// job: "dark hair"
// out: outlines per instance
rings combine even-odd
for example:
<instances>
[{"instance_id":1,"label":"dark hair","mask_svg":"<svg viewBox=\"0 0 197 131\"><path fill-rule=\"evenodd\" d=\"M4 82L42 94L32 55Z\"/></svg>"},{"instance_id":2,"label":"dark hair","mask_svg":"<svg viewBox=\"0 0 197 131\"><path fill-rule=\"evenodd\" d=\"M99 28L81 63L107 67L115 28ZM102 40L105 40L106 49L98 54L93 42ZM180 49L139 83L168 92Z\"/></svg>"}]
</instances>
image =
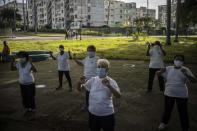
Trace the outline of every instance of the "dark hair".
<instances>
[{"instance_id":1,"label":"dark hair","mask_svg":"<svg viewBox=\"0 0 197 131\"><path fill-rule=\"evenodd\" d=\"M17 53L17 55L20 59L21 57L24 58L25 57L27 61L29 60L29 56L28 52L24 51L21 51Z\"/></svg>"},{"instance_id":2,"label":"dark hair","mask_svg":"<svg viewBox=\"0 0 197 131\"><path fill-rule=\"evenodd\" d=\"M96 47L94 45L90 45L86 48L89 49L93 49L91 50L96 51Z\"/></svg>"},{"instance_id":3,"label":"dark hair","mask_svg":"<svg viewBox=\"0 0 197 131\"><path fill-rule=\"evenodd\" d=\"M155 45L161 45L160 41L155 41Z\"/></svg>"},{"instance_id":4,"label":"dark hair","mask_svg":"<svg viewBox=\"0 0 197 131\"><path fill-rule=\"evenodd\" d=\"M59 45L59 48L64 48L64 46L63 45Z\"/></svg>"},{"instance_id":5,"label":"dark hair","mask_svg":"<svg viewBox=\"0 0 197 131\"><path fill-rule=\"evenodd\" d=\"M7 44L7 41L3 41L3 44Z\"/></svg>"},{"instance_id":6,"label":"dark hair","mask_svg":"<svg viewBox=\"0 0 197 131\"><path fill-rule=\"evenodd\" d=\"M182 61L185 62L185 56L183 55L176 55L175 54L174 59L181 58Z\"/></svg>"}]
</instances>

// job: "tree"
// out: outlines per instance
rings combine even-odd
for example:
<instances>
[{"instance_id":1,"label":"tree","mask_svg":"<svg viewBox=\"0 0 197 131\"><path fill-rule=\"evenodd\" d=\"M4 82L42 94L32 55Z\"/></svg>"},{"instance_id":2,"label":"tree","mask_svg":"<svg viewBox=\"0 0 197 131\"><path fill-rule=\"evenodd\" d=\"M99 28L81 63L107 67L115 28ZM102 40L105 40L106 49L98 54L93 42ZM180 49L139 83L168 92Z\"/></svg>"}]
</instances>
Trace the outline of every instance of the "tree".
<instances>
[{"instance_id":1,"label":"tree","mask_svg":"<svg viewBox=\"0 0 197 131\"><path fill-rule=\"evenodd\" d=\"M182 27L186 27L186 28L190 26L188 25L193 25L197 23L197 12L196 14L197 10L197 1L195 0L185 0L185 2L183 3L181 3L180 8L181 8L180 13L181 14L180 18L180 22Z\"/></svg>"},{"instance_id":2,"label":"tree","mask_svg":"<svg viewBox=\"0 0 197 131\"><path fill-rule=\"evenodd\" d=\"M166 45L171 45L171 30L170 32L171 24L171 0L167 0L167 25L166 38Z\"/></svg>"},{"instance_id":3,"label":"tree","mask_svg":"<svg viewBox=\"0 0 197 131\"><path fill-rule=\"evenodd\" d=\"M179 29L179 25L180 13L179 15L180 11L180 6L181 0L177 0L176 13L176 21L175 34L175 38L174 42L178 42Z\"/></svg>"},{"instance_id":4,"label":"tree","mask_svg":"<svg viewBox=\"0 0 197 131\"><path fill-rule=\"evenodd\" d=\"M11 8L3 8L0 13L0 27L3 28L9 27L10 28L14 29L15 28L13 24L14 22L15 9ZM22 15L18 14L18 10L16 10L16 21L21 21L21 16Z\"/></svg>"},{"instance_id":5,"label":"tree","mask_svg":"<svg viewBox=\"0 0 197 131\"><path fill-rule=\"evenodd\" d=\"M24 0L22 0L23 8L23 26L24 32L26 29L26 19L25 8L25 4Z\"/></svg>"}]
</instances>

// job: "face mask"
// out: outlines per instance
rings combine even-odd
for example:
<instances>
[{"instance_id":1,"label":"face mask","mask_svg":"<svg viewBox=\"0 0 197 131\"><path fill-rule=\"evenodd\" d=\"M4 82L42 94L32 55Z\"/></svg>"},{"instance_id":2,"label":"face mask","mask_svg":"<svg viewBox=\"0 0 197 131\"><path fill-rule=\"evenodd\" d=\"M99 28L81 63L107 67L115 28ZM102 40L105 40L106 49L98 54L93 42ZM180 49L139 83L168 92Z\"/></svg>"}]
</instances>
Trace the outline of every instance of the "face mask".
<instances>
[{"instance_id":1,"label":"face mask","mask_svg":"<svg viewBox=\"0 0 197 131\"><path fill-rule=\"evenodd\" d=\"M106 68L97 68L97 76L100 76L98 77L103 78L107 76L107 73Z\"/></svg>"},{"instance_id":2,"label":"face mask","mask_svg":"<svg viewBox=\"0 0 197 131\"><path fill-rule=\"evenodd\" d=\"M87 55L91 58L95 56L95 52L93 51L89 51L88 50Z\"/></svg>"},{"instance_id":3,"label":"face mask","mask_svg":"<svg viewBox=\"0 0 197 131\"><path fill-rule=\"evenodd\" d=\"M179 60L174 60L174 65L177 67L182 67L183 66L183 62Z\"/></svg>"},{"instance_id":4,"label":"face mask","mask_svg":"<svg viewBox=\"0 0 197 131\"><path fill-rule=\"evenodd\" d=\"M20 58L19 62L21 63L25 63L26 62L26 58Z\"/></svg>"},{"instance_id":5,"label":"face mask","mask_svg":"<svg viewBox=\"0 0 197 131\"><path fill-rule=\"evenodd\" d=\"M60 53L61 52L64 51L64 48L59 48Z\"/></svg>"}]
</instances>

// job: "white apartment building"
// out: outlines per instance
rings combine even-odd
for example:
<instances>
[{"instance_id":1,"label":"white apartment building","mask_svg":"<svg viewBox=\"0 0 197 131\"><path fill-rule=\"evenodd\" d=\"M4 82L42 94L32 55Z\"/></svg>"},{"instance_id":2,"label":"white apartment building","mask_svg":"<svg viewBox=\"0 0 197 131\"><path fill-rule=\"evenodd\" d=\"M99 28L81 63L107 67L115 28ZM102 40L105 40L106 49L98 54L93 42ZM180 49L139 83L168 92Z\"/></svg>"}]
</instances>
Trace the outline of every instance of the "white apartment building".
<instances>
[{"instance_id":1,"label":"white apartment building","mask_svg":"<svg viewBox=\"0 0 197 131\"><path fill-rule=\"evenodd\" d=\"M137 12L136 13L137 17L141 18L142 17L147 17L147 11L148 13L148 17L155 19L156 19L156 10L154 9L148 9L148 11L146 7L139 7L141 8L137 8Z\"/></svg>"},{"instance_id":2,"label":"white apartment building","mask_svg":"<svg viewBox=\"0 0 197 131\"><path fill-rule=\"evenodd\" d=\"M37 11L36 9L36 14L38 29L40 29L45 26L47 25L51 25L52 29L65 29L71 26L72 29L78 29L81 27L79 26L87 27L91 26L92 27L104 26L104 0L38 0L37 2L36 0L36 5ZM30 27L34 27L34 13L33 0L29 0L29 15Z\"/></svg>"},{"instance_id":3,"label":"white apartment building","mask_svg":"<svg viewBox=\"0 0 197 131\"><path fill-rule=\"evenodd\" d=\"M123 25L128 26L134 25L134 21L136 18L136 14L137 8L136 7L136 3L132 2L128 3L125 3L124 17L123 24Z\"/></svg>"},{"instance_id":4,"label":"white apartment building","mask_svg":"<svg viewBox=\"0 0 197 131\"><path fill-rule=\"evenodd\" d=\"M105 25L107 25L111 27L117 26L121 26L119 25L123 24L124 18L125 7L125 3L121 1L116 1L108 2L110 1L105 1L105 8L104 13L105 17L104 19Z\"/></svg>"},{"instance_id":5,"label":"white apartment building","mask_svg":"<svg viewBox=\"0 0 197 131\"><path fill-rule=\"evenodd\" d=\"M80 28L80 26L87 27L99 27L104 25L104 0L72 0L74 1L70 1L70 17L71 17L73 22L71 28L76 29Z\"/></svg>"}]
</instances>

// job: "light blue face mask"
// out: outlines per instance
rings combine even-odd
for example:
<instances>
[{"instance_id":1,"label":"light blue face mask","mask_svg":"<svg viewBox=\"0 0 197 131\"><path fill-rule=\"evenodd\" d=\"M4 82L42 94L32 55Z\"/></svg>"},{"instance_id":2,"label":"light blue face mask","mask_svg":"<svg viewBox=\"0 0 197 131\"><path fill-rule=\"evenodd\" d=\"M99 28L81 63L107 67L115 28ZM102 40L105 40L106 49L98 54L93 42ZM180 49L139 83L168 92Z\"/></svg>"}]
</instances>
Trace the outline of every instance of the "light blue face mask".
<instances>
[{"instance_id":1,"label":"light blue face mask","mask_svg":"<svg viewBox=\"0 0 197 131\"><path fill-rule=\"evenodd\" d=\"M107 76L107 72L106 68L97 68L97 76L100 76L98 77L103 78Z\"/></svg>"},{"instance_id":2,"label":"light blue face mask","mask_svg":"<svg viewBox=\"0 0 197 131\"><path fill-rule=\"evenodd\" d=\"M93 51L88 51L87 54L90 58L93 58L95 56L95 52Z\"/></svg>"}]
</instances>

